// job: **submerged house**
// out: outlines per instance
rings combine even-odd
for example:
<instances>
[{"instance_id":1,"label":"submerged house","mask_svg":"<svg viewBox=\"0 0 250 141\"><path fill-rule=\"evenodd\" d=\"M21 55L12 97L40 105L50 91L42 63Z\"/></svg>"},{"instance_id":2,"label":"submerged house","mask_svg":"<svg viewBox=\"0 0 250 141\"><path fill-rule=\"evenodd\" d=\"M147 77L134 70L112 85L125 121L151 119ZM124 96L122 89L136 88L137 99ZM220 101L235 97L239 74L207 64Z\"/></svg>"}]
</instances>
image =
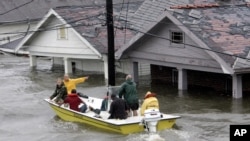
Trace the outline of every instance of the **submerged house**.
<instances>
[{"instance_id":1,"label":"submerged house","mask_svg":"<svg viewBox=\"0 0 250 141\"><path fill-rule=\"evenodd\" d=\"M69 6L59 7L51 9L37 25L32 33L26 36L17 46L15 50L16 53L25 53L29 54L31 67L37 66L37 58L42 56L51 58L53 66L54 65L64 66L65 73L72 73L75 69L87 71L104 73L107 80L108 75L107 52L108 54L107 39L106 12L105 6ZM126 27L124 18L132 15L141 3L130 3L128 7L122 4L114 5L114 24L116 28L115 31L115 48L117 49L122 46L132 38L136 32L123 28L118 27ZM128 65L125 61L120 68L117 66L117 70L128 74ZM121 8L124 6L130 8Z\"/></svg>"},{"instance_id":2,"label":"submerged house","mask_svg":"<svg viewBox=\"0 0 250 141\"><path fill-rule=\"evenodd\" d=\"M1 0L0 3L0 50L7 52L13 53L16 46L29 32L29 31L33 31L33 30L36 25L42 18L47 12L49 9L60 6L84 5L91 5L103 3L101 0L32 0L19 0L15 1L11 0Z\"/></svg>"},{"instance_id":3,"label":"submerged house","mask_svg":"<svg viewBox=\"0 0 250 141\"><path fill-rule=\"evenodd\" d=\"M138 81L138 64L142 63L146 63L150 64L152 81L156 80L159 81L161 77L166 81L177 84L179 90L186 90L195 85L212 87L216 89L225 91L231 93L233 98L240 98L249 91L250 81L250 63L249 59L250 41L250 10L248 0L238 0L237 3L233 0L211 0L207 1L193 0L146 0L135 13L132 19L128 19L130 23L129 27L138 33L126 44L116 52L116 59L121 61L126 60L130 60L133 65L133 75Z\"/></svg>"},{"instance_id":4,"label":"submerged house","mask_svg":"<svg viewBox=\"0 0 250 141\"><path fill-rule=\"evenodd\" d=\"M85 6L94 5L92 6L101 5L105 5L106 1L104 0L1 0L0 3L0 52L1 50L5 52L14 53L16 46L25 36L33 31L36 26L42 19L49 9L62 6ZM127 3L128 0L113 0L114 5L115 4L121 4L122 2ZM145 0L133 0L133 2L140 2Z\"/></svg>"}]
</instances>

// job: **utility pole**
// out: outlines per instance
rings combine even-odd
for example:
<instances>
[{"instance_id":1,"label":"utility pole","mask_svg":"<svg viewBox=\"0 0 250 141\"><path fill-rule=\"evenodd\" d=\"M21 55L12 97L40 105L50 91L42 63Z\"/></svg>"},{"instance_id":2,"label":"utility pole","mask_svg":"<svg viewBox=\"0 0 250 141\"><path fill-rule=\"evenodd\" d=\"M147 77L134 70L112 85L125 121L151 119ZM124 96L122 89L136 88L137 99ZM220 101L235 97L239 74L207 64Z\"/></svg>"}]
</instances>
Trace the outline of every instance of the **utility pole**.
<instances>
[{"instance_id":1,"label":"utility pole","mask_svg":"<svg viewBox=\"0 0 250 141\"><path fill-rule=\"evenodd\" d=\"M107 24L107 29L108 45L108 85L111 86L115 86L115 66L114 49L114 34L113 17L113 0L106 0L106 10L107 16L106 14Z\"/></svg>"}]
</instances>

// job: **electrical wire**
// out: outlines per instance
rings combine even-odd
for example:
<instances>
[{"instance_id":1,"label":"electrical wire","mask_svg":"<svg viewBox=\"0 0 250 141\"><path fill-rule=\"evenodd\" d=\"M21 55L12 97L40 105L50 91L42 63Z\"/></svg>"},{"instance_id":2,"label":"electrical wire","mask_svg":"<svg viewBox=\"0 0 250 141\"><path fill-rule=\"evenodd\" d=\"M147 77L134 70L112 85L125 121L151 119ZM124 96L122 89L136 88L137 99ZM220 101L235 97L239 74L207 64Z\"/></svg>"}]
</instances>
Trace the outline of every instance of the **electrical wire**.
<instances>
[{"instance_id":1,"label":"electrical wire","mask_svg":"<svg viewBox=\"0 0 250 141\"><path fill-rule=\"evenodd\" d=\"M198 46L190 44L185 43L181 43L184 45L196 48L205 50L213 52L220 54L229 56L233 57L237 57L243 59L249 60L249 58L247 58L240 56L226 53L218 51L213 50L211 49L205 48ZM141 33L145 35L150 35L148 36L155 37L160 39L169 40L167 41L172 41L172 40L165 37L159 36L154 34L148 33L135 29L131 28L126 28L140 33ZM115 28L124 29L123 27L114 26Z\"/></svg>"},{"instance_id":2,"label":"electrical wire","mask_svg":"<svg viewBox=\"0 0 250 141\"><path fill-rule=\"evenodd\" d=\"M191 44L183 43L183 44L188 46L197 48L213 52L229 56L236 57L243 59L250 60L247 58L236 55L234 55L218 51L212 50L213 49L208 49L198 46L193 45ZM162 37L154 34L143 32L139 30L133 28L117 26L114 26L115 28L123 30L126 29L132 30L140 33L154 37L161 38L159 39L164 39L170 41L172 40L165 37ZM42 32L44 31L59 30L57 29L64 25L69 24L71 23L65 23L67 24L62 24L47 28L40 29L31 31L30 29L29 33L36 32ZM91 24L81 24L73 26L72 25L69 27L64 27L67 28L72 28L80 26L88 26L101 25L99 24L103 25L103 22L99 23ZM87 18L81 18L83 19L79 19L75 21L71 21L74 22L86 19ZM20 33L24 34L28 32L15 32L20 34ZM98 16L100 15L95 15ZM86 17L89 18L91 17ZM107 20L102 20L105 21Z\"/></svg>"},{"instance_id":3,"label":"electrical wire","mask_svg":"<svg viewBox=\"0 0 250 141\"><path fill-rule=\"evenodd\" d=\"M0 16L4 15L10 12L20 8L33 2L35 1L33 0L30 1L25 3L15 7L15 8L9 10L2 13L0 13Z\"/></svg>"},{"instance_id":4,"label":"electrical wire","mask_svg":"<svg viewBox=\"0 0 250 141\"><path fill-rule=\"evenodd\" d=\"M124 4L125 0L123 0L121 10L120 11L124 10L123 9ZM120 17L122 12L120 12L118 17L118 21L120 21ZM114 32L114 36L116 36L116 29ZM114 18L113 17L113 19L114 19Z\"/></svg>"},{"instance_id":5,"label":"electrical wire","mask_svg":"<svg viewBox=\"0 0 250 141\"><path fill-rule=\"evenodd\" d=\"M167 25L170 25L170 23L164 22L159 22L155 20L152 20L143 18L133 17L133 19L135 19L145 21L152 22L156 22ZM213 29L210 29L199 27L200 29L208 31L215 31L227 33L231 34L231 32L229 31L225 31ZM123 16L119 16L119 19L119 20L123 20L126 24L127 21L128 23L127 18L127 16L124 17ZM21 21L7 22L10 23L18 23L23 21L26 22L26 20L19 20ZM35 20L39 20L39 18L35 18L37 19L32 19L29 21ZM127 4L129 4L129 2L127 3L121 3L122 5ZM0 35L3 34L7 34L9 33L0 33ZM104 6L102 5L94 5L97 6ZM215 23L213 27L216 27L216 25ZM120 18L122 17L125 18L123 19L120 19ZM185 26L183 25L176 25L179 26ZM14 34L12 31L11 33L8 34ZM217 26L220 27L221 27L221 23L220 25ZM248 26L246 25L242 25L242 27L244 26ZM194 24L188 24L191 25L196 25ZM199 28L197 27L192 27L195 28ZM139 2L135 2L133 3L137 3ZM112 5L116 5L118 4L114 4ZM56 7L59 8L61 7ZM126 20L124 20L125 19L127 19Z\"/></svg>"},{"instance_id":6,"label":"electrical wire","mask_svg":"<svg viewBox=\"0 0 250 141\"><path fill-rule=\"evenodd\" d=\"M127 25L127 19L128 15L129 3L131 1L128 0L127 10L126 13L126 17L125 28L125 32L124 37L125 35L124 42L125 44L126 41L126 33L127 29L126 31Z\"/></svg>"},{"instance_id":7,"label":"electrical wire","mask_svg":"<svg viewBox=\"0 0 250 141\"><path fill-rule=\"evenodd\" d=\"M188 46L197 48L213 52L220 54L221 54L233 57L237 57L243 59L248 60L250 59L241 56L229 54L223 52L217 51L214 50L201 47L189 44L183 43L183 44ZM126 23L125 27L121 27L115 26L115 28L123 29L126 28L124 29L129 29L140 33L154 37L171 41L171 39L170 39L156 35L149 33L142 32L142 31L131 28L128 28ZM29 32L29 33L34 32L40 32L45 31L56 30L63 25L66 25L64 24L60 24L62 25L57 25L49 28L39 29L37 31L20 32L14 32L16 33L23 34L27 34ZM96 24L91 24L85 25L87 24L81 24L69 27L64 27L67 28L71 28L81 26L90 26L102 24L104 23L94 23ZM31 1L26 3L15 8L16 9L18 9L18 8L28 4L34 1L34 0ZM13 33L0 33L3 34L15 34ZM126 18L125 22L127 23L128 22L127 19L127 15ZM79 21L84 19L80 19L76 20ZM67 23L65 24L70 24L71 22ZM72 22L72 23L75 22L77 21L73 21ZM11 10L12 12L14 9ZM99 16L101 15L96 15ZM9 11L10 13L10 9ZM128 3L129 5L129 2Z\"/></svg>"}]
</instances>

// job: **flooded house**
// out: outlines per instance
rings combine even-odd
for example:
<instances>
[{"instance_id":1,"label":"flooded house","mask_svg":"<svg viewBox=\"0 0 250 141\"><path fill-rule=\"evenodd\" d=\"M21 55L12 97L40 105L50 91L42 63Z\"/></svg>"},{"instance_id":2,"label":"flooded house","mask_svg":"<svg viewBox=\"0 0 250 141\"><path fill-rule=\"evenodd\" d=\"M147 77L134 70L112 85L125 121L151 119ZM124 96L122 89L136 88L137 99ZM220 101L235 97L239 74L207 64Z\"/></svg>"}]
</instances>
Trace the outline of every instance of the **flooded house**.
<instances>
[{"instance_id":1,"label":"flooded house","mask_svg":"<svg viewBox=\"0 0 250 141\"><path fill-rule=\"evenodd\" d=\"M30 62L30 66L33 67L39 65L36 60L40 57L47 57L51 59L52 65L54 67L63 67L64 72L69 74L79 70L82 71L96 73L104 73L105 78L108 79L108 64L107 53L108 55L107 38L106 13L105 5L90 5L88 6L64 6L51 9L37 25L32 33L28 35L19 43L15 49L16 54L29 54ZM119 27L125 27L126 23L125 18L129 17L134 14L140 4L138 1L133 3L125 4L114 4L113 8L115 32L114 35L115 49L118 49L131 39L136 33L132 30ZM116 65L116 72L129 73L129 60L121 63L117 62Z\"/></svg>"},{"instance_id":2,"label":"flooded house","mask_svg":"<svg viewBox=\"0 0 250 141\"><path fill-rule=\"evenodd\" d=\"M134 69L134 77L138 79L138 64L142 63L146 63L150 64L151 76L152 83L176 84L179 90L187 90L193 86L208 87L230 95L234 98L242 98L243 95L249 95L250 75L249 76L250 68L249 55L250 39L249 24L250 20L249 15L249 1L245 0L241 0L237 1L231 0L226 1L222 0L201 1L197 0L146 0L135 13L134 17L130 21L132 30L137 31L137 35L133 37L130 41L116 52L116 59L120 60L129 59L133 65Z\"/></svg>"}]
</instances>

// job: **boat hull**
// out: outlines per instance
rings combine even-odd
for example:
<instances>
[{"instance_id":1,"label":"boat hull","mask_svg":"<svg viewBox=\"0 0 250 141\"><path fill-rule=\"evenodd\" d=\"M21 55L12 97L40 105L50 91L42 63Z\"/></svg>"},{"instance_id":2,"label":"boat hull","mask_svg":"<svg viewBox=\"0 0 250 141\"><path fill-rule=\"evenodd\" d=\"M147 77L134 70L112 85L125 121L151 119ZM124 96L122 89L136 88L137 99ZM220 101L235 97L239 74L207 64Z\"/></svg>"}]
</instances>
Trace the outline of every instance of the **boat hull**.
<instances>
[{"instance_id":1,"label":"boat hull","mask_svg":"<svg viewBox=\"0 0 250 141\"><path fill-rule=\"evenodd\" d=\"M142 121L141 120L137 120L134 122L126 122L126 120L111 120L99 118L95 117L93 114L91 115L86 114L71 110L60 106L54 103L49 101L50 100L44 100L47 101L56 114L58 116L62 119L66 121L75 122L91 125L104 130L107 131L115 132L121 134L128 134L140 132L144 132L145 130L143 125L139 123ZM178 117L178 116L173 118L167 119L163 119L159 121L158 122L157 127L157 131L172 128L175 123L175 122Z\"/></svg>"}]
</instances>

